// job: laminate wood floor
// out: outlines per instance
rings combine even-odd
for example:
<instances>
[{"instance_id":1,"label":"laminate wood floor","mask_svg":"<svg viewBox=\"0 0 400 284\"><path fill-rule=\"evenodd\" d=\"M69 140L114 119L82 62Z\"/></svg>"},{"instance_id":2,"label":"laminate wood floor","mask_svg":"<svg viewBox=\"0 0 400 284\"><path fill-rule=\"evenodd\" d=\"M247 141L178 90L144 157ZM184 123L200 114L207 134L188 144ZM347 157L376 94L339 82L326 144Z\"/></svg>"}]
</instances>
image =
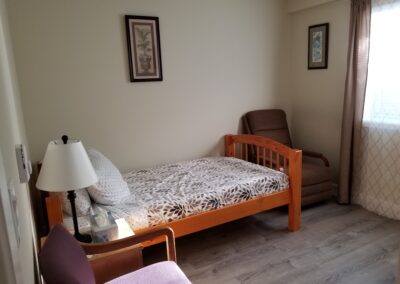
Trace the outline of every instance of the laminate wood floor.
<instances>
[{"instance_id":1,"label":"laminate wood floor","mask_svg":"<svg viewBox=\"0 0 400 284\"><path fill-rule=\"evenodd\" d=\"M355 283L395 283L398 262L400 238L400 223L371 213L356 205L341 206L331 201L304 209L302 213L302 229L294 233L287 231L287 213L282 210L275 210L262 213L187 236L176 240L177 248L178 264L193 283ZM145 264L158 260L164 247L156 246L144 250Z\"/></svg>"}]
</instances>

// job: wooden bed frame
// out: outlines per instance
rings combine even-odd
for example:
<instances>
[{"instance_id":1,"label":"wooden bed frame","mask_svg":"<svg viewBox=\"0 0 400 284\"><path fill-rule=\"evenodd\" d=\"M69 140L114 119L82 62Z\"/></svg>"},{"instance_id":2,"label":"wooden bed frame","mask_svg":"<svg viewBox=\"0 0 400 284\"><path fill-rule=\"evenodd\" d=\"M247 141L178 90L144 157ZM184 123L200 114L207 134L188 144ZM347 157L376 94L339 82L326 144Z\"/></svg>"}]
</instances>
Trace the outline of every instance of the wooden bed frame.
<instances>
[{"instance_id":1,"label":"wooden bed frame","mask_svg":"<svg viewBox=\"0 0 400 284\"><path fill-rule=\"evenodd\" d=\"M145 229L135 230L135 233L143 233L156 228L168 226L173 229L176 237L182 236L248 216L267 210L285 205L288 205L288 227L290 231L295 231L299 230L301 223L301 175L302 153L300 150L292 149L271 139L259 136L249 135L225 135L225 156L230 157L234 157L252 162L284 172L289 175L289 188L282 191L253 199L247 201L191 216ZM60 200L53 192L46 199L46 204L49 227L51 228L58 223L63 223L63 217ZM145 243L145 246L160 242L160 239ZM252 146L256 157L251 157L250 152Z\"/></svg>"}]
</instances>

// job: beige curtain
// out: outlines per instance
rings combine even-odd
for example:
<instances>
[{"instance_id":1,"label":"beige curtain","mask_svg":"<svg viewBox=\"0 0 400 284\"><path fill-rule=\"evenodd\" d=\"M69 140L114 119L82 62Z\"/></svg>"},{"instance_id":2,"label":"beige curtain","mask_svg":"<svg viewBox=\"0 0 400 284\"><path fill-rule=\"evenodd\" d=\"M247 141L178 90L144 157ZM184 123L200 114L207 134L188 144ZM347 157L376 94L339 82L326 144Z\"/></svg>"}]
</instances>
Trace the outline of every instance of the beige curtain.
<instances>
[{"instance_id":1,"label":"beige curtain","mask_svg":"<svg viewBox=\"0 0 400 284\"><path fill-rule=\"evenodd\" d=\"M351 199L351 190L354 161L356 158L360 139L363 113L367 80L369 45L370 26L371 16L371 0L351 0L351 14L349 34L349 46L347 64L347 72L342 122L341 146L340 157L340 176L339 183L338 202L343 204L350 203Z\"/></svg>"},{"instance_id":2,"label":"beige curtain","mask_svg":"<svg viewBox=\"0 0 400 284\"><path fill-rule=\"evenodd\" d=\"M393 34L397 34L400 23L400 0L372 0L371 20L368 82L366 92L360 149L353 175L351 203L359 204L368 210L387 217L400 220L400 150L400 88L399 79L400 53L400 39L396 36L387 36Z\"/></svg>"}]
</instances>

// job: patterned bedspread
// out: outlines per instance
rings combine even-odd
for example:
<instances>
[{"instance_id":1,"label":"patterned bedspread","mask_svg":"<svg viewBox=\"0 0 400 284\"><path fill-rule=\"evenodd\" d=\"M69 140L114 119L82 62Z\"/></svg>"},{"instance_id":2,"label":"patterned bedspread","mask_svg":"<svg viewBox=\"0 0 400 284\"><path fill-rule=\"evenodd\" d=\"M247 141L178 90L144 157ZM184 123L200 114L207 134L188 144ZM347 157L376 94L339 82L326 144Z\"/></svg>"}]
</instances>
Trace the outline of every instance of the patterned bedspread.
<instances>
[{"instance_id":1,"label":"patterned bedspread","mask_svg":"<svg viewBox=\"0 0 400 284\"><path fill-rule=\"evenodd\" d=\"M122 204L112 206L98 205L103 209L110 211L115 218L125 218L131 227L135 230L168 222L196 214L249 200L261 196L284 190L289 186L288 176L280 172L234 158L222 157L213 157L169 164L142 170L133 171L123 175L129 186L131 193L130 197Z\"/></svg>"}]
</instances>

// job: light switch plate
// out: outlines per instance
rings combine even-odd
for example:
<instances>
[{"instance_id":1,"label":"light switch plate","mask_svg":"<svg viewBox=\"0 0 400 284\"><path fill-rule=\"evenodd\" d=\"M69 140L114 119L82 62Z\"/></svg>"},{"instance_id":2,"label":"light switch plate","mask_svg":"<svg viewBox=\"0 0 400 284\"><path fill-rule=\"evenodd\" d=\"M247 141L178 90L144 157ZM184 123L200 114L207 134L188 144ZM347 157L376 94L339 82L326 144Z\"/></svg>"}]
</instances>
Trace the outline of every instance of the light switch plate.
<instances>
[{"instance_id":1,"label":"light switch plate","mask_svg":"<svg viewBox=\"0 0 400 284\"><path fill-rule=\"evenodd\" d=\"M32 173L32 169L31 162L29 161L27 152L26 148L23 144L20 144L16 145L16 154L18 169L20 181L22 183L28 183L30 178L30 174Z\"/></svg>"}]
</instances>

